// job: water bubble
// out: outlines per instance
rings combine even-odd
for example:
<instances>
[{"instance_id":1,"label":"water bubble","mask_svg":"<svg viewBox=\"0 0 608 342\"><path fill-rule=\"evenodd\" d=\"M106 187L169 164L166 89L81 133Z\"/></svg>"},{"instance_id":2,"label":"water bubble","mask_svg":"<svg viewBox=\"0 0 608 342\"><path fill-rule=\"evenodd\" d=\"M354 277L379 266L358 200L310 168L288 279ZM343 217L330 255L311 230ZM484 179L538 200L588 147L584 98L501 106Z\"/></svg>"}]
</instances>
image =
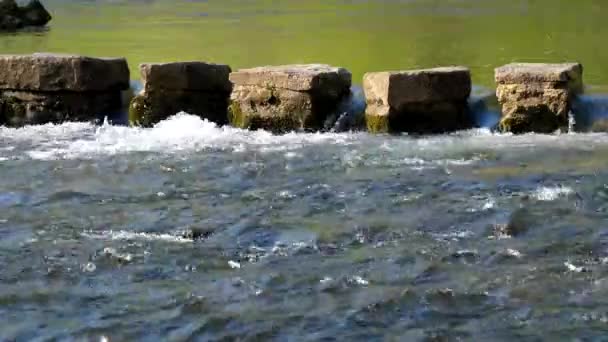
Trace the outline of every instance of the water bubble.
<instances>
[{"instance_id":1,"label":"water bubble","mask_svg":"<svg viewBox=\"0 0 608 342\"><path fill-rule=\"evenodd\" d=\"M369 281L365 279L360 276L355 276L350 279L352 283L356 284L357 285L365 286L369 285L370 282Z\"/></svg>"},{"instance_id":2,"label":"water bubble","mask_svg":"<svg viewBox=\"0 0 608 342\"><path fill-rule=\"evenodd\" d=\"M89 262L83 266L83 271L86 272L91 273L96 271L96 265L94 263L90 262Z\"/></svg>"},{"instance_id":3,"label":"water bubble","mask_svg":"<svg viewBox=\"0 0 608 342\"><path fill-rule=\"evenodd\" d=\"M568 261L564 263L564 265L567 269L568 271L576 273L588 272L589 270L584 267L582 267L576 266Z\"/></svg>"},{"instance_id":4,"label":"water bubble","mask_svg":"<svg viewBox=\"0 0 608 342\"><path fill-rule=\"evenodd\" d=\"M237 262L231 260L227 262L229 263L228 264L230 268L235 269L239 269L241 268L241 264Z\"/></svg>"},{"instance_id":5,"label":"water bubble","mask_svg":"<svg viewBox=\"0 0 608 342\"><path fill-rule=\"evenodd\" d=\"M325 284L333 281L333 278L329 277L325 277L319 281L321 284Z\"/></svg>"}]
</instances>

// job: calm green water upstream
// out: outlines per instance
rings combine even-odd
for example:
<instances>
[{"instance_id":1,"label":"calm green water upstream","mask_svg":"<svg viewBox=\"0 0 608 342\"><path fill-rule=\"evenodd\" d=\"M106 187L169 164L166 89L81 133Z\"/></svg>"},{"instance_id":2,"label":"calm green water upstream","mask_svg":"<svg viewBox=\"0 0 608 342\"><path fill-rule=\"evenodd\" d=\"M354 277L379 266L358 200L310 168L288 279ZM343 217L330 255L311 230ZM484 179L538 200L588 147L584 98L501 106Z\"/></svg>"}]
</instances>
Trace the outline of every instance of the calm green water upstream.
<instances>
[{"instance_id":1,"label":"calm green water upstream","mask_svg":"<svg viewBox=\"0 0 608 342\"><path fill-rule=\"evenodd\" d=\"M0 37L1 53L30 53L34 51L77 53L99 56L127 56L137 79L137 65L142 62L188 60L202 60L228 64L235 68L274 64L321 62L345 67L353 72L354 79L358 84L364 72L372 71L460 64L471 67L475 84L493 86L493 67L513 61L579 61L585 65L587 84L608 86L608 46L604 43L608 30L605 20L608 3L603 0L383 0L176 0L96 0L47 0L45 3L54 16L49 32Z\"/></svg>"},{"instance_id":2,"label":"calm green water upstream","mask_svg":"<svg viewBox=\"0 0 608 342\"><path fill-rule=\"evenodd\" d=\"M499 135L487 129L496 117L477 103L473 108L481 128L447 135L418 137L375 135L360 132L296 133L281 135L218 126L182 112L150 129L80 123L0 129L0 341L478 341L605 341L608 334L608 133L570 133L550 135ZM235 68L269 64L321 62L348 67L358 81L365 71L456 64L471 66L477 86L492 87L493 67L512 61L579 61L586 65L585 80L597 94L586 95L576 103L577 119L587 124L608 116L608 102L601 92L608 83L607 3L603 0L444 0L357 0L87 1L49 0L45 2L55 17L49 30L0 35L1 53L60 52L127 57L133 69L143 61L206 60L230 64Z\"/></svg>"}]
</instances>

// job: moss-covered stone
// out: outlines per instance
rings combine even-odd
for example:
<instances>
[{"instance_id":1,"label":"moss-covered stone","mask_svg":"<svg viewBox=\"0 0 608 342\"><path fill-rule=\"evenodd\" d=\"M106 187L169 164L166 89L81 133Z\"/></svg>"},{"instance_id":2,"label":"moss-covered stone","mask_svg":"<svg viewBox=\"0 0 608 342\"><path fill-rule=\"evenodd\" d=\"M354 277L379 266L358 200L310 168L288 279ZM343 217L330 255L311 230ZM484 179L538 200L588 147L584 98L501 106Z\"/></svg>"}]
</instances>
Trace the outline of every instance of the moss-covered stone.
<instances>
[{"instance_id":1,"label":"moss-covered stone","mask_svg":"<svg viewBox=\"0 0 608 342\"><path fill-rule=\"evenodd\" d=\"M284 133L296 130L300 130L304 129L304 121L301 115L290 115L286 114L280 115L263 115L259 113L251 113L247 114L242 111L241 106L238 102L234 101L230 104L229 113L229 123L233 126L238 128L255 130L262 129L270 131L274 133Z\"/></svg>"},{"instance_id":2,"label":"moss-covered stone","mask_svg":"<svg viewBox=\"0 0 608 342\"><path fill-rule=\"evenodd\" d=\"M271 131L275 133L283 133L293 131L314 131L323 129L325 120L331 113L337 109L341 99L346 98L348 94L341 94L338 98L325 96L321 94L315 94L303 91L296 91L268 86L264 87L258 86L235 86L231 96L230 123L236 127L250 129L262 129Z\"/></svg>"},{"instance_id":3,"label":"moss-covered stone","mask_svg":"<svg viewBox=\"0 0 608 342\"><path fill-rule=\"evenodd\" d=\"M496 92L497 98L502 107L502 118L499 124L499 129L504 132L510 132L518 134L530 132L545 133L551 133L559 129L568 129L568 114L571 110L574 97L582 91L582 66L576 63L554 64L517 63L507 65L496 69L496 80L498 84Z\"/></svg>"},{"instance_id":4,"label":"moss-covered stone","mask_svg":"<svg viewBox=\"0 0 608 342\"><path fill-rule=\"evenodd\" d=\"M517 113L511 113L502 117L499 123L499 130L504 133L522 134L527 132L548 133L552 133L559 129L567 129L568 124L567 117L555 113L547 108L538 108L534 111L530 110Z\"/></svg>"},{"instance_id":5,"label":"moss-covered stone","mask_svg":"<svg viewBox=\"0 0 608 342\"><path fill-rule=\"evenodd\" d=\"M151 121L149 106L146 101L146 97L141 95L135 95L131 100L129 105L128 112L129 123L136 126L147 126L151 125L152 119Z\"/></svg>"},{"instance_id":6,"label":"moss-covered stone","mask_svg":"<svg viewBox=\"0 0 608 342\"><path fill-rule=\"evenodd\" d=\"M242 112L240 104L236 101L231 101L228 112L228 116L229 124L235 127L244 129L249 128L249 123L246 116Z\"/></svg>"},{"instance_id":7,"label":"moss-covered stone","mask_svg":"<svg viewBox=\"0 0 608 342\"><path fill-rule=\"evenodd\" d=\"M365 117L366 125L368 132L376 134L385 133L390 133L389 116L387 115L374 115L366 114Z\"/></svg>"}]
</instances>

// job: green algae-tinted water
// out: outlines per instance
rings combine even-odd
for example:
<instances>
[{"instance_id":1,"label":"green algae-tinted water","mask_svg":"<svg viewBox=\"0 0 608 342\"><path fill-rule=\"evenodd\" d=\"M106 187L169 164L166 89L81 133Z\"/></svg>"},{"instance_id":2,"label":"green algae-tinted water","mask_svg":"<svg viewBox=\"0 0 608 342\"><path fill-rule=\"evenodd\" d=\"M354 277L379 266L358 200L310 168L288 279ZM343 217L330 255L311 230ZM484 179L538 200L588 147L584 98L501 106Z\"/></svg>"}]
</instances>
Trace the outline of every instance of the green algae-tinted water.
<instances>
[{"instance_id":1,"label":"green algae-tinted water","mask_svg":"<svg viewBox=\"0 0 608 342\"><path fill-rule=\"evenodd\" d=\"M203 60L229 64L234 68L273 64L320 62L343 66L351 70L357 83L365 71L427 67L440 65L461 64L472 68L475 84L493 86L493 67L513 61L580 61L586 66L586 83L599 86L608 85L608 46L604 43L608 30L605 20L608 3L603 0L370 0L212 0L208 1L186 0L93 1L47 0L45 3L54 16L49 32L0 36L0 50L4 53L30 53L34 51L64 52L97 55L126 56L134 70L139 63L150 61Z\"/></svg>"}]
</instances>

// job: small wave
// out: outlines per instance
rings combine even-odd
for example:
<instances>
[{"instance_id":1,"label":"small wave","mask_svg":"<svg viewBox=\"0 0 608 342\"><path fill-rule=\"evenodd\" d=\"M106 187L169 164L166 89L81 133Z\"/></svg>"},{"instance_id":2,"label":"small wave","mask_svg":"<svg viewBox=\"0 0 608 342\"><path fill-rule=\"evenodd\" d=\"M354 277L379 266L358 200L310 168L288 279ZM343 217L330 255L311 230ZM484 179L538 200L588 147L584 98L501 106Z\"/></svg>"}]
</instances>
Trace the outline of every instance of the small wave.
<instances>
[{"instance_id":1,"label":"small wave","mask_svg":"<svg viewBox=\"0 0 608 342\"><path fill-rule=\"evenodd\" d=\"M179 243L192 243L192 240L179 236L168 234L149 233L141 232L119 231L111 231L91 232L86 232L81 234L88 238L94 239L105 240L129 240L152 241L161 241Z\"/></svg>"},{"instance_id":2,"label":"small wave","mask_svg":"<svg viewBox=\"0 0 608 342\"><path fill-rule=\"evenodd\" d=\"M558 187L541 187L534 191L532 197L540 201L554 201L562 197L566 197L572 194L574 192L573 188L560 186Z\"/></svg>"}]
</instances>

